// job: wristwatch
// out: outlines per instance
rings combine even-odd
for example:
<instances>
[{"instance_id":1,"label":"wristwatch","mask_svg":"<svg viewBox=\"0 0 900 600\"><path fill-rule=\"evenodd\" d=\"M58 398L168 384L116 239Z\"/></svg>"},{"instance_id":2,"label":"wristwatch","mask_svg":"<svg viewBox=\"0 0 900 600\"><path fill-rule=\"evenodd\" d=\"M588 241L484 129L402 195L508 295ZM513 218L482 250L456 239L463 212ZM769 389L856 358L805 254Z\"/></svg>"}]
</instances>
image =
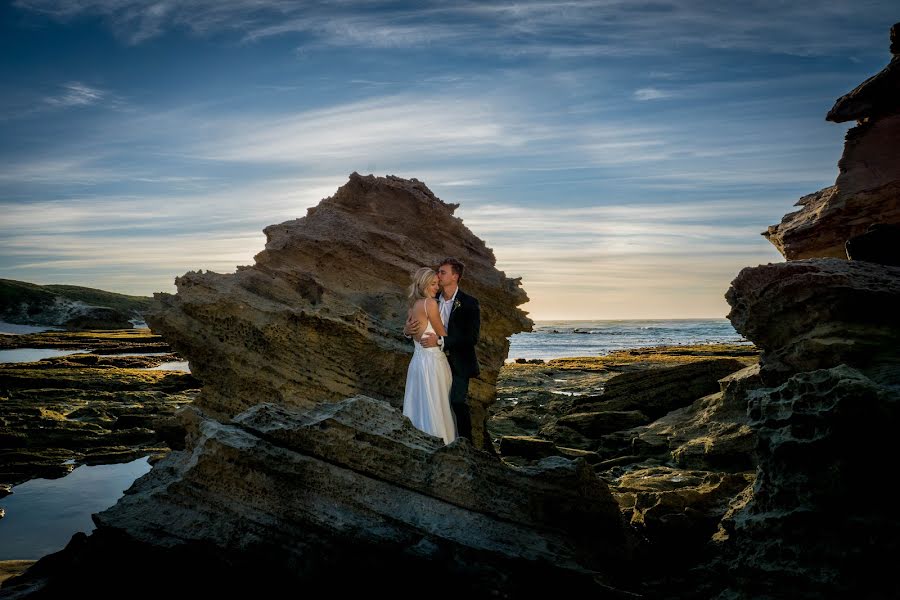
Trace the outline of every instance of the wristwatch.
<instances>
[{"instance_id":1,"label":"wristwatch","mask_svg":"<svg viewBox=\"0 0 900 600\"><path fill-rule=\"evenodd\" d=\"M444 341L444 337L442 336L438 336L437 341L437 346L442 349L443 349Z\"/></svg>"}]
</instances>

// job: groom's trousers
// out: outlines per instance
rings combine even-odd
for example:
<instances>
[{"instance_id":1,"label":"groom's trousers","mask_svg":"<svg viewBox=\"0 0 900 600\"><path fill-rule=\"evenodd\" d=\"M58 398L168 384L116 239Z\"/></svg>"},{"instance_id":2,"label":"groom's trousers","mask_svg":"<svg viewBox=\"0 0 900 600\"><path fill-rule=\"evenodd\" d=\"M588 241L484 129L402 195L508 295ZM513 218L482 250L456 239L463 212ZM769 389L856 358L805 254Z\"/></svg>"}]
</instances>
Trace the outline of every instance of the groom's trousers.
<instances>
[{"instance_id":1,"label":"groom's trousers","mask_svg":"<svg viewBox=\"0 0 900 600\"><path fill-rule=\"evenodd\" d=\"M467 400L467 396L469 384L469 378L455 374L453 374L450 392L450 405L455 417L457 429L457 436L464 437L472 441L472 431L470 410Z\"/></svg>"}]
</instances>

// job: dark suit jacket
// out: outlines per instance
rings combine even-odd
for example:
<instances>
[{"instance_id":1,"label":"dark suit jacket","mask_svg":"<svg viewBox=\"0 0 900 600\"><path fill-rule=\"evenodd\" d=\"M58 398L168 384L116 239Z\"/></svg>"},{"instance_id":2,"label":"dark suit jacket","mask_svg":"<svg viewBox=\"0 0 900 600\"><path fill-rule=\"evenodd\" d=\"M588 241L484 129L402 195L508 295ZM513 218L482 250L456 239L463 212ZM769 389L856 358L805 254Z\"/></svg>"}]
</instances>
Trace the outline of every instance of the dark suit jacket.
<instances>
[{"instance_id":1,"label":"dark suit jacket","mask_svg":"<svg viewBox=\"0 0 900 600\"><path fill-rule=\"evenodd\" d=\"M480 372L475 347L479 341L480 333L480 306L477 299L458 290L450 315L447 328L448 335L444 339L444 350L447 354L451 369L454 374L470 378L478 376Z\"/></svg>"}]
</instances>

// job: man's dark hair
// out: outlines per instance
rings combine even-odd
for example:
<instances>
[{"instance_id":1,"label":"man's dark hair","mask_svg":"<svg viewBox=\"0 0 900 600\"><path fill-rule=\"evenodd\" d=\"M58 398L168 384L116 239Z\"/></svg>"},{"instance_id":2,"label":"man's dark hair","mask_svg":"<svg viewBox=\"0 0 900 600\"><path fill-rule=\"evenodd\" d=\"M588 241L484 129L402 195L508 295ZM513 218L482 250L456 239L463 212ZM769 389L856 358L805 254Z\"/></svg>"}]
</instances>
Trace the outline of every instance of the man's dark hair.
<instances>
[{"instance_id":1,"label":"man's dark hair","mask_svg":"<svg viewBox=\"0 0 900 600\"><path fill-rule=\"evenodd\" d=\"M455 258L451 257L447 257L441 261L438 265L438 267L445 265L450 265L454 273L458 275L461 281L465 267L465 266L462 262Z\"/></svg>"}]
</instances>

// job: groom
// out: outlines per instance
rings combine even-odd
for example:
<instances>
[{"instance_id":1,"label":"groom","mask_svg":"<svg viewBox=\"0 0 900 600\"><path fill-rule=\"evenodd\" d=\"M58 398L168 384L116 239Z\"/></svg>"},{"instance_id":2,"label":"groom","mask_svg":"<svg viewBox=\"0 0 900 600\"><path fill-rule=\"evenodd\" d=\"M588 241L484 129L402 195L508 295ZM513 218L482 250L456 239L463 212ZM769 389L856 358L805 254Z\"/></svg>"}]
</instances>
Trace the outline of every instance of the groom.
<instances>
[{"instance_id":1,"label":"groom","mask_svg":"<svg viewBox=\"0 0 900 600\"><path fill-rule=\"evenodd\" d=\"M447 355L452 374L452 383L450 393L450 404L455 416L458 436L467 438L472 441L472 432L470 408L467 402L467 396L470 378L478 376L480 371L475 350L480 334L480 308L478 300L459 290L459 282L464 272L464 264L455 258L446 258L440 264L437 271L437 277L442 290L437 297L442 320L448 335L440 338L433 333L426 333L421 342L423 347L440 346ZM409 335L418 335L419 322L413 323L408 322L403 332Z\"/></svg>"}]
</instances>

